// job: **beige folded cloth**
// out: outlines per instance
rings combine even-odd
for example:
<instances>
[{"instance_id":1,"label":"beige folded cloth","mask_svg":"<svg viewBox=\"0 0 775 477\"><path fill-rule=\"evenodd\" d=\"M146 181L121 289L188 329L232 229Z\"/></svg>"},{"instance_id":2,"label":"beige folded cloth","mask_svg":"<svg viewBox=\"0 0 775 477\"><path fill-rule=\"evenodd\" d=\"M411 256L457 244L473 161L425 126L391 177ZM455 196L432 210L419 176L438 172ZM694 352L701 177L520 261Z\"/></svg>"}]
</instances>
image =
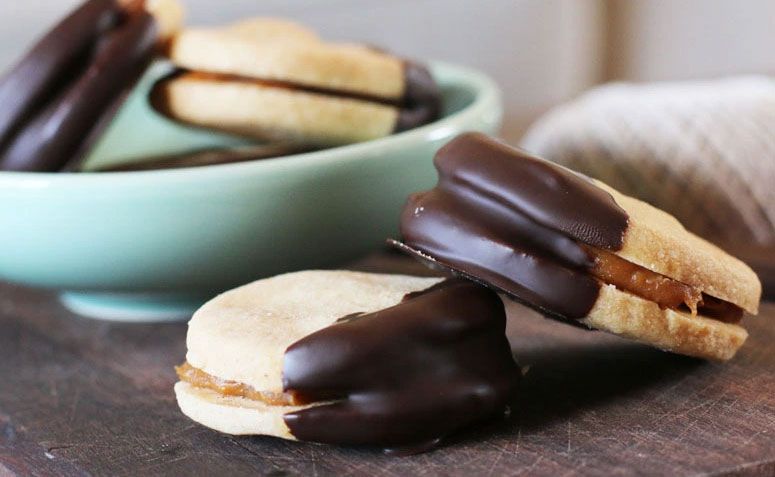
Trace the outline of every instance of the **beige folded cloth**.
<instances>
[{"instance_id":1,"label":"beige folded cloth","mask_svg":"<svg viewBox=\"0 0 775 477\"><path fill-rule=\"evenodd\" d=\"M523 139L522 148L604 181L625 194L633 195L673 214L690 230L720 244L775 244L775 79L751 76L703 81L647 84L611 84L594 89L575 100L552 110L534 124Z\"/></svg>"}]
</instances>

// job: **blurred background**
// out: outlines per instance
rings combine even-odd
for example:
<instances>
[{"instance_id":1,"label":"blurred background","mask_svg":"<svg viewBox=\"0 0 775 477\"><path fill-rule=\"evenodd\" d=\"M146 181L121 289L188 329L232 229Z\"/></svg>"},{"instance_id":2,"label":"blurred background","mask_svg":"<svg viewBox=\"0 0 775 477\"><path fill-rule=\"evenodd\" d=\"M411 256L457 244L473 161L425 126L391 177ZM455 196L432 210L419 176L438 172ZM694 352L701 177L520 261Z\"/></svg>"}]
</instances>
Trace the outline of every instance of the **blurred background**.
<instances>
[{"instance_id":1,"label":"blurred background","mask_svg":"<svg viewBox=\"0 0 775 477\"><path fill-rule=\"evenodd\" d=\"M529 125L547 111L599 84L615 81L646 82L705 79L775 72L775 1L769 0L294 0L181 0L187 8L189 25L221 24L248 16L284 16L318 29L324 39L367 42L409 57L450 61L475 67L491 75L504 91L505 115L502 135L507 141L606 182L621 190L673 213L687 228L729 249L753 265L770 283L771 296L775 296L775 142L770 133L775 125L775 83L765 76L734 83L713 82L707 90L699 84L646 87L614 86L605 89L607 95L588 95L568 107L559 108L521 140ZM11 66L35 40L81 0L0 0L0 70Z\"/></svg>"},{"instance_id":2,"label":"blurred background","mask_svg":"<svg viewBox=\"0 0 775 477\"><path fill-rule=\"evenodd\" d=\"M477 67L491 74L505 91L507 113L504 135L514 142L531 121L551 106L568 99L595 84L616 79L635 80L657 80L713 77L727 74L775 71L775 55L771 54L775 38L775 3L771 0L499 0L279 0L185 0L191 23L206 24L222 23L245 15L280 15L295 18L320 30L325 38L365 41L382 45L403 55L452 61ZM76 4L79 0L0 0L0 70L10 65L46 28Z\"/></svg>"}]
</instances>

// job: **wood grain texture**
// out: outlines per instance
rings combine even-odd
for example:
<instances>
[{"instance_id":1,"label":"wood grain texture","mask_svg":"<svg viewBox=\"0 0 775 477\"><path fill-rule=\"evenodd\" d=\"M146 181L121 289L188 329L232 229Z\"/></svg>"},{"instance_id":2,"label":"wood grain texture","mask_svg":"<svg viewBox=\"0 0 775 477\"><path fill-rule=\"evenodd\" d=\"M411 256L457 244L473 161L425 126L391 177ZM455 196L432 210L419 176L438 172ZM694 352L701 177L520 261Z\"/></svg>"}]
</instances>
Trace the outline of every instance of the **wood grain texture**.
<instances>
[{"instance_id":1,"label":"wood grain texture","mask_svg":"<svg viewBox=\"0 0 775 477\"><path fill-rule=\"evenodd\" d=\"M686 475L691 474L775 475L775 309L775 304L764 304L761 316L745 321L752 337L732 362L720 365L667 354L600 333L591 332L546 320L523 308L509 325L509 335L518 361L529 369L510 417L456 437L442 449L426 454L400 458L384 456L379 451L290 442L264 437L239 438L218 434L188 420L177 410L171 386L175 380L172 366L184 360L186 324L123 325L99 322L72 316L60 306L53 294L10 285L0 285L0 475L363 475L386 476L425 475L513 475L614 474ZM357 264L359 269L426 273L423 268L394 256L378 255Z\"/></svg>"}]
</instances>

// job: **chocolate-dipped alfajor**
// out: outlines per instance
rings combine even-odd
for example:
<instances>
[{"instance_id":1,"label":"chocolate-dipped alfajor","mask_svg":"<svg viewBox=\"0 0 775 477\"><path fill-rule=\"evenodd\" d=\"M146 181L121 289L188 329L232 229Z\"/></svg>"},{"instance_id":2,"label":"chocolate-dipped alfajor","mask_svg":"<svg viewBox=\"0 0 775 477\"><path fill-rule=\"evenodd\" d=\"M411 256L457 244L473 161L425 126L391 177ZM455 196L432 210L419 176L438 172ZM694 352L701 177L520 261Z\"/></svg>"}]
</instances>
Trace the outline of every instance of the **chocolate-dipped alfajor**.
<instances>
[{"instance_id":1,"label":"chocolate-dipped alfajor","mask_svg":"<svg viewBox=\"0 0 775 477\"><path fill-rule=\"evenodd\" d=\"M503 302L495 292L466 280L429 278L336 271L295 272L255 282L218 296L196 312L188 326L186 363L176 369L181 380L174 386L179 406L186 415L205 426L230 434L258 434L333 444L374 446L411 452L429 449L445 437L479 422L502 416L513 396L521 376L505 335L506 319Z\"/></svg>"},{"instance_id":2,"label":"chocolate-dipped alfajor","mask_svg":"<svg viewBox=\"0 0 775 477\"><path fill-rule=\"evenodd\" d=\"M757 314L761 291L759 279L747 265L687 231L674 217L645 203L622 194L602 183L512 148L482 134L470 133L457 137L438 152L434 161L440 177L436 188L411 196L402 213L400 248L429 263L485 284L551 316L577 322L678 353L716 360L730 359L747 338L747 332L738 324L744 312Z\"/></svg>"},{"instance_id":3,"label":"chocolate-dipped alfajor","mask_svg":"<svg viewBox=\"0 0 775 477\"><path fill-rule=\"evenodd\" d=\"M172 39L169 50L170 59L182 70L156 84L151 100L156 109L173 119L189 124L263 140L279 140L319 146L343 144L379 138L431 122L439 117L441 109L440 91L428 70L422 65L361 45L325 43L315 33L297 24L275 19L257 18L226 27L186 29Z\"/></svg>"},{"instance_id":4,"label":"chocolate-dipped alfajor","mask_svg":"<svg viewBox=\"0 0 775 477\"><path fill-rule=\"evenodd\" d=\"M182 10L176 0L88 0L59 23L34 46L19 63L0 80L0 170L21 171L56 171L72 166L83 156L116 111L123 98L148 66L158 45L176 31L182 19Z\"/></svg>"}]
</instances>

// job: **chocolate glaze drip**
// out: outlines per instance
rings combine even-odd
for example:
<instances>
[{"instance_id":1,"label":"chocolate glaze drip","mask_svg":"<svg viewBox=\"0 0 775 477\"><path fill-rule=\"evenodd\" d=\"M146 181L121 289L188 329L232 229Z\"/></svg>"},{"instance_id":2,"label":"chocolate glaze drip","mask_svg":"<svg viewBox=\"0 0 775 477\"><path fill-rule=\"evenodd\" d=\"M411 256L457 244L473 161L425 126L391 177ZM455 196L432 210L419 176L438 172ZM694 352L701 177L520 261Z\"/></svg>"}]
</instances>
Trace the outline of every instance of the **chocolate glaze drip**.
<instances>
[{"instance_id":1,"label":"chocolate glaze drip","mask_svg":"<svg viewBox=\"0 0 775 477\"><path fill-rule=\"evenodd\" d=\"M412 129L437 120L441 114L442 105L440 89L427 68L417 63L405 61L405 79L406 89L403 101L395 127L393 132L400 132Z\"/></svg>"},{"instance_id":2,"label":"chocolate glaze drip","mask_svg":"<svg viewBox=\"0 0 775 477\"><path fill-rule=\"evenodd\" d=\"M443 266L500 290L547 314L574 319L585 317L597 299L600 284L585 271L593 264L593 259L577 241L602 248L615 250L621 247L629 218L609 195L590 181L556 165L529 156L478 133L468 133L460 136L440 150L434 161L440 176L438 186L431 190L411 196L402 213L401 228L405 249Z\"/></svg>"},{"instance_id":3,"label":"chocolate glaze drip","mask_svg":"<svg viewBox=\"0 0 775 477\"><path fill-rule=\"evenodd\" d=\"M121 18L121 11L115 0L90 0L73 12L58 24L27 53L21 61L0 80L0 150L2 150L22 124L30 117L37 108L46 103L49 98L67 78L72 77L74 70L79 70L90 53L99 37L117 25Z\"/></svg>"},{"instance_id":4,"label":"chocolate glaze drip","mask_svg":"<svg viewBox=\"0 0 775 477\"><path fill-rule=\"evenodd\" d=\"M464 280L448 280L422 292L410 294L399 305L373 313L355 316L306 337L288 348L284 360L284 388L310 402L330 400L334 402L287 414L284 418L293 435L302 440L349 445L369 445L390 448L400 447L404 451L423 451L451 433L477 422L503 413L514 394L520 375L505 335L506 316L502 302L494 292Z\"/></svg>"},{"instance_id":5,"label":"chocolate glaze drip","mask_svg":"<svg viewBox=\"0 0 775 477\"><path fill-rule=\"evenodd\" d=\"M76 55L73 51L80 50L81 61L74 64L55 83L45 85L52 91L47 91L46 102L16 121L17 131L0 152L0 163L3 170L28 171L59 171L84 153L117 109L120 102L148 65L153 55L157 37L156 21L146 11L139 11L125 16L123 23L108 32L102 30L86 39L81 34L64 35L57 30L52 33L62 49L50 53ZM89 9L82 9L74 13L95 20Z\"/></svg>"}]
</instances>

